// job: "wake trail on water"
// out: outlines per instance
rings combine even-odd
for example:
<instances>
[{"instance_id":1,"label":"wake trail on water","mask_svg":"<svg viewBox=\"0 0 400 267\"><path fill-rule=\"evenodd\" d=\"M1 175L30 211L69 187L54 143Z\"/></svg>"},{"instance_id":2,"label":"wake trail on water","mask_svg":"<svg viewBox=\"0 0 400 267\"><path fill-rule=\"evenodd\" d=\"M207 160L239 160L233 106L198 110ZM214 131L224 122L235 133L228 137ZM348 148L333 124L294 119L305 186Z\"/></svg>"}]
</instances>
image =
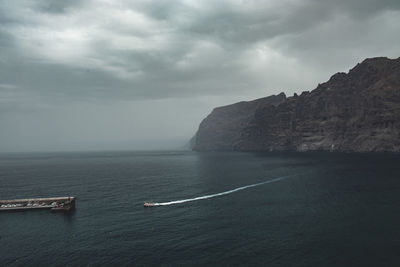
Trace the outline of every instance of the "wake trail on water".
<instances>
[{"instance_id":1,"label":"wake trail on water","mask_svg":"<svg viewBox=\"0 0 400 267\"><path fill-rule=\"evenodd\" d=\"M243 190L253 187L260 186L266 184L277 182L288 178L292 177L297 175L291 175L289 176L285 176L272 179L262 182L245 186L237 188L227 191L214 194L201 196L193 198L188 199L178 200L168 202L154 203L154 206L165 206L183 203L195 201L212 198L230 194Z\"/></svg>"}]
</instances>

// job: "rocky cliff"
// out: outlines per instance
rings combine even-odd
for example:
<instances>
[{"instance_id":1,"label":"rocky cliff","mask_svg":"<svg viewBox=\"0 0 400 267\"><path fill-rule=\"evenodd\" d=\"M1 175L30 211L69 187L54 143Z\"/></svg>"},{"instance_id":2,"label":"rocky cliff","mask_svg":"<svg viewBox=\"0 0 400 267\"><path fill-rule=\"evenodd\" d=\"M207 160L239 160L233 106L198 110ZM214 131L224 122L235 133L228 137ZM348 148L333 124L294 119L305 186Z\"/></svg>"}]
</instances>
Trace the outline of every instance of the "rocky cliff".
<instances>
[{"instance_id":1,"label":"rocky cliff","mask_svg":"<svg viewBox=\"0 0 400 267\"><path fill-rule=\"evenodd\" d=\"M248 102L240 102L235 104L214 109L210 115L201 122L194 143L193 150L227 150L250 151L318 151L316 150L365 152L382 151L400 151L400 59L375 58L365 60L346 73L338 73L332 76L329 81L318 85L313 91L287 98L283 93L276 96L272 96Z\"/></svg>"}]
</instances>

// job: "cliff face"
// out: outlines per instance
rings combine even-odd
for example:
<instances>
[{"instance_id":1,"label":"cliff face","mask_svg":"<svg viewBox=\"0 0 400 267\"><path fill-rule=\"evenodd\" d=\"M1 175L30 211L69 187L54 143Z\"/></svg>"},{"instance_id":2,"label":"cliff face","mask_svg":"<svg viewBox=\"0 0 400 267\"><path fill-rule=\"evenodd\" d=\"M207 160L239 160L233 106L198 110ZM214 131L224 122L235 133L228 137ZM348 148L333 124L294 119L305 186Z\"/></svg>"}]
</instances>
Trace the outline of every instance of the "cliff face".
<instances>
[{"instance_id":1,"label":"cliff face","mask_svg":"<svg viewBox=\"0 0 400 267\"><path fill-rule=\"evenodd\" d=\"M209 116L201 122L199 129L194 139L195 144L194 148L200 150L231 150L239 144L242 140L242 134L251 124L255 116L255 113L258 109L269 106L276 106L286 100L285 93L279 94L247 102L245 101L222 107L215 108Z\"/></svg>"},{"instance_id":2,"label":"cliff face","mask_svg":"<svg viewBox=\"0 0 400 267\"><path fill-rule=\"evenodd\" d=\"M319 85L315 90L287 98L282 94L247 102L242 102L228 106L217 108L201 123L197 133L194 148L196 150L228 150L251 151L311 151L316 150L364 152L373 151L400 151L400 59L374 58L363 61L347 73L338 73L331 77L329 81Z\"/></svg>"}]
</instances>

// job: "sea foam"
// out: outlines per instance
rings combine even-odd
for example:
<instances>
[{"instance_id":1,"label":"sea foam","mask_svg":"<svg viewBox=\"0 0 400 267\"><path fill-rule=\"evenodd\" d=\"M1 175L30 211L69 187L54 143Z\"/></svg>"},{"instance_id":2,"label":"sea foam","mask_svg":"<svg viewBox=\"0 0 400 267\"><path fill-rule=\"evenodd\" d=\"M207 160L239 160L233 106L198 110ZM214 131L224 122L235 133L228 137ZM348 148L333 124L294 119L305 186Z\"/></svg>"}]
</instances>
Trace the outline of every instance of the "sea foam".
<instances>
[{"instance_id":1,"label":"sea foam","mask_svg":"<svg viewBox=\"0 0 400 267\"><path fill-rule=\"evenodd\" d=\"M291 175L289 176L284 176L272 179L262 182L241 187L236 188L231 190L218 193L214 194L201 196L193 198L178 200L166 202L156 203L153 204L156 206L165 206L184 203L189 202L207 199L217 197L234 193L243 190L253 187L260 186L262 185L280 181L288 178L296 175Z\"/></svg>"}]
</instances>

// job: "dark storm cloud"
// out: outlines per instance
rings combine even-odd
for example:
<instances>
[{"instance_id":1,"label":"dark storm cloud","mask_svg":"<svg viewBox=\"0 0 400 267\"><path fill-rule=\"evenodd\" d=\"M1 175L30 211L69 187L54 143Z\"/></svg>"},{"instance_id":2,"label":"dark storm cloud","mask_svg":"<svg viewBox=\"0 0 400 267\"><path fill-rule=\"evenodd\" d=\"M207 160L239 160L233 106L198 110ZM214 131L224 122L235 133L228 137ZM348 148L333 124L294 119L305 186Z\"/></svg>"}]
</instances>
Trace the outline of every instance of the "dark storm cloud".
<instances>
[{"instance_id":1,"label":"dark storm cloud","mask_svg":"<svg viewBox=\"0 0 400 267\"><path fill-rule=\"evenodd\" d=\"M381 15L390 16L395 25L386 35L392 35L399 24L398 16L399 1L378 1L368 0L346 1L342 0L330 1L171 1L56 1L55 0L2 2L0 12L0 45L4 48L0 57L1 79L8 83L46 95L55 93L73 97L104 97L142 99L231 93L240 90L259 90L263 88L272 91L283 77L274 77L270 83L262 76L258 78L259 72L279 70L284 73L285 67L289 71L297 66L296 60L303 60L311 75L317 65L316 78L322 71L320 67L324 54L330 57L328 49L341 50L345 58L357 47L362 45L356 40L348 41L355 33L363 41L368 41L368 36L380 35L382 39L381 24L368 29L369 23ZM352 58L351 63L376 52L374 47L369 47ZM282 89L296 89L283 87L298 84L301 89L306 83L294 79L292 83L282 82ZM333 67L348 66L350 62L335 63ZM391 42L400 40L389 36ZM398 52L397 48L388 48L393 52ZM281 66L272 66L279 61ZM349 24L343 26L343 19ZM327 66L327 72L333 70Z\"/></svg>"}]
</instances>

